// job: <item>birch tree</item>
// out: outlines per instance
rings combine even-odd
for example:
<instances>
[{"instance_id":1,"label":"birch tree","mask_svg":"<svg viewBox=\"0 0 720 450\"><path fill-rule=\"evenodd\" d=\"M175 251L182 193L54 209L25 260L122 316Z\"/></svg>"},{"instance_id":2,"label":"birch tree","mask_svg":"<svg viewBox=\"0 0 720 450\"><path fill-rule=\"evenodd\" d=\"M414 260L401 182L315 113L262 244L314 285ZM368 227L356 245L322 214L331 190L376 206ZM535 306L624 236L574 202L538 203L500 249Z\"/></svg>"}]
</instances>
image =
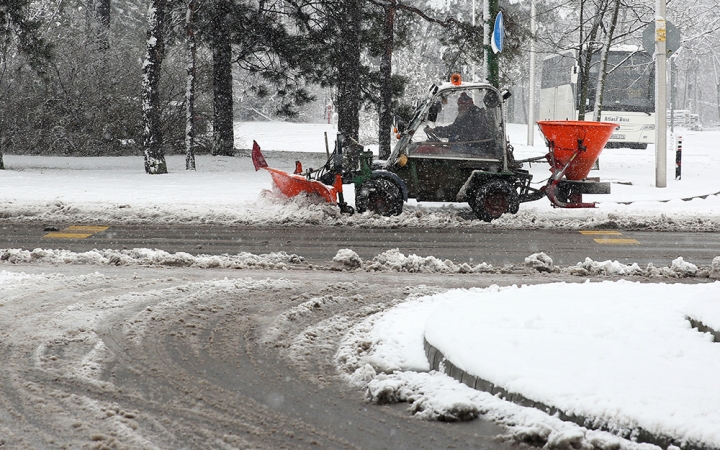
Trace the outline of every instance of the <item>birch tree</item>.
<instances>
[{"instance_id":1,"label":"birch tree","mask_svg":"<svg viewBox=\"0 0 720 450\"><path fill-rule=\"evenodd\" d=\"M590 13L591 19L589 31L585 35L584 30L584 20L588 1L581 0L580 9L580 33L577 62L579 67L578 86L579 91L578 114L577 120L585 120L587 99L588 95L592 58L595 48L596 41L605 12L607 8L607 1L603 0L595 4L595 10Z\"/></svg>"},{"instance_id":2,"label":"birch tree","mask_svg":"<svg viewBox=\"0 0 720 450\"><path fill-rule=\"evenodd\" d=\"M593 119L595 121L600 121L602 112L603 102L604 87L607 76L607 67L610 50L613 42L615 30L617 23L621 0L614 0L613 11L610 27L606 34L605 42L602 50L601 65L598 75L598 82L596 92L596 96L594 104Z\"/></svg>"}]
</instances>

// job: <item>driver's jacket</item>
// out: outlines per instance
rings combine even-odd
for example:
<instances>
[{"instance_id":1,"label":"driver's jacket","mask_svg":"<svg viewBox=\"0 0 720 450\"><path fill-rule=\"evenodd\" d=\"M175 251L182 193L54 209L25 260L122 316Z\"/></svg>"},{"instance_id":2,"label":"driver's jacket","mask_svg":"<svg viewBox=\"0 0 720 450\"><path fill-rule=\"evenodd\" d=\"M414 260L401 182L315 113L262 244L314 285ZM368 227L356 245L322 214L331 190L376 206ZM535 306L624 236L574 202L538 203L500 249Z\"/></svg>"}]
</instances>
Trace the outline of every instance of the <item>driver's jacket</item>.
<instances>
[{"instance_id":1,"label":"driver's jacket","mask_svg":"<svg viewBox=\"0 0 720 450\"><path fill-rule=\"evenodd\" d=\"M493 137L486 110L474 105L463 115L457 117L453 123L447 126L439 126L434 128L434 133L439 137L446 138L451 142L455 142L474 141L490 139Z\"/></svg>"}]
</instances>

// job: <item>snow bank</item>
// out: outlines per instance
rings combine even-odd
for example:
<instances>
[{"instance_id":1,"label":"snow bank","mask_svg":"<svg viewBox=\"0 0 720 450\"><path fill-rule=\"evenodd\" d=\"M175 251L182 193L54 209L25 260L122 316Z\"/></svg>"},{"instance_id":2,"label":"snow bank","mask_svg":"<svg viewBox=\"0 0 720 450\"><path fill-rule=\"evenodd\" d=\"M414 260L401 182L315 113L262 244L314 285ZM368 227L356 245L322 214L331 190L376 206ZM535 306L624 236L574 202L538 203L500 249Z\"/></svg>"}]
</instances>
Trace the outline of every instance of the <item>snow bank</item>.
<instances>
[{"instance_id":1,"label":"snow bank","mask_svg":"<svg viewBox=\"0 0 720 450\"><path fill-rule=\"evenodd\" d=\"M457 264L450 260L442 260L433 256L423 257L414 254L405 255L397 249L388 250L365 262L352 249L340 249L333 259L331 270L379 272L430 273L462 274L551 272L582 277L589 276L630 276L660 278L720 278L720 257L716 257L711 267L699 267L679 257L667 267L657 267L650 262L644 269L635 263L627 265L614 261L594 261L589 258L575 265L564 267L556 266L548 255L539 252L526 257L524 264L496 267L484 262L474 265L466 263ZM257 255L245 252L237 254L209 255L194 255L183 252L172 253L155 249L137 248L129 250L95 250L77 253L68 250L36 249L31 251L19 249L0 249L0 263L37 263L87 265L127 265L213 268L262 269L286 269L304 264L305 260L302 256L280 252Z\"/></svg>"},{"instance_id":2,"label":"snow bank","mask_svg":"<svg viewBox=\"0 0 720 450\"><path fill-rule=\"evenodd\" d=\"M226 254L220 255L200 255L196 256L183 252L171 253L161 250L154 250L143 248L128 250L95 250L78 253L67 250L37 249L30 251L18 249L0 249L0 261L10 263L26 263L37 262L53 264L79 264L129 266L133 265L144 266L167 266L178 267L256 269L285 269L290 265L296 265L304 262L304 258L297 255L280 252L258 255L245 252L233 255Z\"/></svg>"}]
</instances>

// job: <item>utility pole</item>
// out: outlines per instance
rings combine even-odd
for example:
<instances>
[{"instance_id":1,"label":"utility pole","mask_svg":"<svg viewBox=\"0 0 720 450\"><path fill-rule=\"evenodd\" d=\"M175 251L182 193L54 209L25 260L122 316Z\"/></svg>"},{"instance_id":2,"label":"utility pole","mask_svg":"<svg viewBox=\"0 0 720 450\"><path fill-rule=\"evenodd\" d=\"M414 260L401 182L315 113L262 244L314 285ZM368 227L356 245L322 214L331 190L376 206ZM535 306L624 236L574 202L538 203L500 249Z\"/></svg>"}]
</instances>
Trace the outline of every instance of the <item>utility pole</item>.
<instances>
[{"instance_id":1,"label":"utility pole","mask_svg":"<svg viewBox=\"0 0 720 450\"><path fill-rule=\"evenodd\" d=\"M655 23L655 55L656 59L655 108L655 138L656 160L656 187L663 188L667 186L667 137L666 132L667 124L666 111L667 107L666 90L666 60L667 56L666 47L667 30L666 27L666 0L656 0Z\"/></svg>"},{"instance_id":2,"label":"utility pole","mask_svg":"<svg viewBox=\"0 0 720 450\"><path fill-rule=\"evenodd\" d=\"M530 61L529 70L530 74L529 83L528 117L527 132L527 146L534 146L535 105L535 70L536 56L535 51L536 23L536 0L532 0L531 9L531 30L530 53Z\"/></svg>"}]
</instances>

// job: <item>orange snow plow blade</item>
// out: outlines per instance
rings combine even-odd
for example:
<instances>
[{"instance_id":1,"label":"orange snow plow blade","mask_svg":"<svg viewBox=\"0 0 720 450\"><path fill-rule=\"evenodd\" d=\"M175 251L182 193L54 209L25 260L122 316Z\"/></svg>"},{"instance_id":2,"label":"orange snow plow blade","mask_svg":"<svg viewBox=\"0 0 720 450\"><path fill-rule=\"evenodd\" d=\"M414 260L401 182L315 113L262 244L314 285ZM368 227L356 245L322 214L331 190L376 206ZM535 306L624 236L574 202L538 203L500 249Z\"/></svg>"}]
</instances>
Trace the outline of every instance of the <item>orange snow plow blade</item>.
<instances>
[{"instance_id":1,"label":"orange snow plow blade","mask_svg":"<svg viewBox=\"0 0 720 450\"><path fill-rule=\"evenodd\" d=\"M339 174L336 177L334 185L330 186L315 180L310 180L303 175L299 174L291 174L281 170L269 167L260 151L259 145L254 141L252 153L252 158L256 171L262 168L269 172L275 184L278 188L285 196L290 197L296 196L304 192L310 194L316 194L320 196L329 203L337 204L337 194L342 192L342 180Z\"/></svg>"},{"instance_id":2,"label":"orange snow plow blade","mask_svg":"<svg viewBox=\"0 0 720 450\"><path fill-rule=\"evenodd\" d=\"M336 191L335 187L326 185L318 181L312 180L308 180L305 176L294 174L290 174L281 170L265 167L264 169L270 172L274 182L281 192L288 197L296 196L302 193L317 194L324 198L328 203L336 204Z\"/></svg>"}]
</instances>

